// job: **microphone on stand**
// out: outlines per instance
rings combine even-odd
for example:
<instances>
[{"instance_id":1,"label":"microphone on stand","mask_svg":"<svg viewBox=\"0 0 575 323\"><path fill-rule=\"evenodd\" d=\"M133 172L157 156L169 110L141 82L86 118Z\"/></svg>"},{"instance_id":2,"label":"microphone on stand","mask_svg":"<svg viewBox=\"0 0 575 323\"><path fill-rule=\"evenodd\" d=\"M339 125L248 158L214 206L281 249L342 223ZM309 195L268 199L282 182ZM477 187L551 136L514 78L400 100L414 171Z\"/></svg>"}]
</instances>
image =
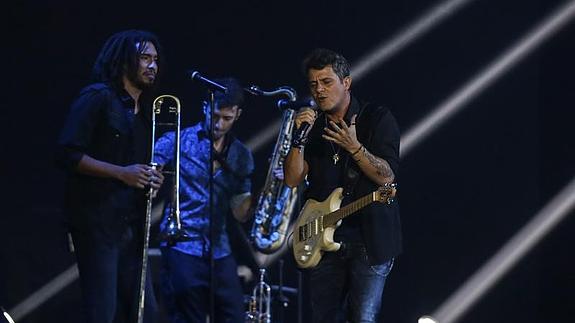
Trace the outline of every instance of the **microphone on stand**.
<instances>
[{"instance_id":1,"label":"microphone on stand","mask_svg":"<svg viewBox=\"0 0 575 323\"><path fill-rule=\"evenodd\" d=\"M209 79L202 76L200 72L196 71L188 71L188 73L189 77L193 80L201 83L205 86L209 88L210 90L217 91L225 92L227 91L227 87L219 83Z\"/></svg>"}]
</instances>

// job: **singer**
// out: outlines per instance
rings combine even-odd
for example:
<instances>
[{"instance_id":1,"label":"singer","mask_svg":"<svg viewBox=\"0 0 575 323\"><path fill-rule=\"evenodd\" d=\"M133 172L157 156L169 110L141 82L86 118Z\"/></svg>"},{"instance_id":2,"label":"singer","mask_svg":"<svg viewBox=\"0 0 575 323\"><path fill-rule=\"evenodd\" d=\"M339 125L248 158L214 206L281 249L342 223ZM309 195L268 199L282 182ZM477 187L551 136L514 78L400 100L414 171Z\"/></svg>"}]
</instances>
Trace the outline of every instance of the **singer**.
<instances>
[{"instance_id":1,"label":"singer","mask_svg":"<svg viewBox=\"0 0 575 323\"><path fill-rule=\"evenodd\" d=\"M294 141L284 164L285 183L292 187L298 186L306 176L310 183L304 197L322 201L337 187L344 187L343 206L375 190L382 185L396 180L399 163L399 149L400 135L396 121L388 109L378 105L363 103L350 93L352 81L348 62L342 55L327 49L315 49L304 59L303 66L311 93L321 113L305 108L299 111L295 119L295 134L302 133L300 141L294 134ZM334 240L343 244L338 252L325 252L319 264L306 272L309 276L313 322L377 322L380 311L384 285L393 265L394 259L401 251L401 234L398 203L389 204L375 203L344 219L342 225L335 231Z\"/></svg>"}]
</instances>

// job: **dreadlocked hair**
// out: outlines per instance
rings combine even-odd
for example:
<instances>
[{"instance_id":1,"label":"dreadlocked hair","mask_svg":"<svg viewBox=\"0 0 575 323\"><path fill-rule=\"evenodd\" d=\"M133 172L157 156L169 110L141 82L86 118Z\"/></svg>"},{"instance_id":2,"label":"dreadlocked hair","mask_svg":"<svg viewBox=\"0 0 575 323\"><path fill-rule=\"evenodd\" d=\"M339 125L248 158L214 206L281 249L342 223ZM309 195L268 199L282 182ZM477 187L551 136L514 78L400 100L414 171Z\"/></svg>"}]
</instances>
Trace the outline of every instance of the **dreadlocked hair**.
<instances>
[{"instance_id":1,"label":"dreadlocked hair","mask_svg":"<svg viewBox=\"0 0 575 323\"><path fill-rule=\"evenodd\" d=\"M137 74L139 63L139 56L145 49L145 43L150 42L155 46L158 53L158 74L162 71L161 64L161 50L159 42L156 36L150 32L139 30L128 30L114 34L106 41L97 58L92 71L92 77L95 82L107 83L118 89L123 88L122 78L124 74L129 76L133 76Z\"/></svg>"}]
</instances>

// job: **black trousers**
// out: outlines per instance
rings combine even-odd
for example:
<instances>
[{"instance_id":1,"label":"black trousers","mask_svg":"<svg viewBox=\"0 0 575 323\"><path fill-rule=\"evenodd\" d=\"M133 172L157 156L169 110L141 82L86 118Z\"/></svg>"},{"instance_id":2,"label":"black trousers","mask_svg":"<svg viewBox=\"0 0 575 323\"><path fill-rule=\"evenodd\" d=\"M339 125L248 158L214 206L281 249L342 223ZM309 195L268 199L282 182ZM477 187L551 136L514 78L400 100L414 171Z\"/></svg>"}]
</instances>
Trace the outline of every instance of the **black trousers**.
<instances>
[{"instance_id":1,"label":"black trousers","mask_svg":"<svg viewBox=\"0 0 575 323\"><path fill-rule=\"evenodd\" d=\"M95 227L88 230L71 230L80 276L80 283L82 292L83 307L87 323L128 323L137 322L138 297L141 268L143 237L143 229L136 224L125 226L119 239L111 239ZM158 309L152 286L151 273L148 267L146 279L144 323L156 322Z\"/></svg>"}]
</instances>

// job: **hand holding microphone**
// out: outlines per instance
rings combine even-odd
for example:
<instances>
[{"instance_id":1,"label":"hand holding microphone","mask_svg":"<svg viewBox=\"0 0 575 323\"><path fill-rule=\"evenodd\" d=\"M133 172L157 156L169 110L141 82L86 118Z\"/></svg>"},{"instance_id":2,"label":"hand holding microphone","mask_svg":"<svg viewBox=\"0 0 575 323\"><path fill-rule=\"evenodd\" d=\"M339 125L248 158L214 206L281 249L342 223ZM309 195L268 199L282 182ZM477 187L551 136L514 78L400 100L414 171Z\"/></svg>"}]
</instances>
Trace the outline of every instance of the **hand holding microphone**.
<instances>
[{"instance_id":1,"label":"hand holding microphone","mask_svg":"<svg viewBox=\"0 0 575 323\"><path fill-rule=\"evenodd\" d=\"M317 117L317 106L312 106L308 107L305 107L299 110L294 120L294 125L295 129L292 136L292 147L296 147L301 150L307 142L307 136Z\"/></svg>"}]
</instances>

